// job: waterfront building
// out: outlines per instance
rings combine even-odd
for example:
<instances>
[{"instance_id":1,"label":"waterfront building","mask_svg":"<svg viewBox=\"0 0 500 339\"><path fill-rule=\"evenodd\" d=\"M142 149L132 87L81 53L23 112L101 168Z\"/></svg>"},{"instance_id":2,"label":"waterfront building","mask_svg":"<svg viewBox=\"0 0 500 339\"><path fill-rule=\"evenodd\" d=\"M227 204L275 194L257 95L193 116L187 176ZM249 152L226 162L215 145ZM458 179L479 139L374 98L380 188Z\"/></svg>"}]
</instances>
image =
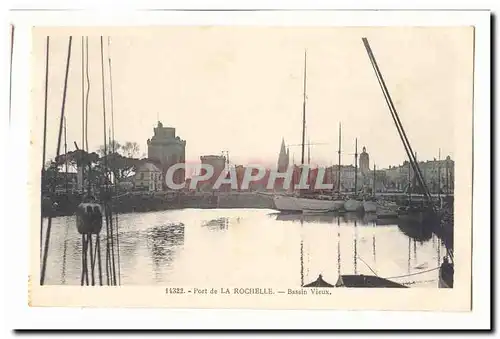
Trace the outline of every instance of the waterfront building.
<instances>
[{"instance_id":1,"label":"waterfront building","mask_svg":"<svg viewBox=\"0 0 500 339\"><path fill-rule=\"evenodd\" d=\"M147 161L138 166L134 179L134 185L135 189L140 190L150 191L150 192L162 190L163 186L162 178L163 178L162 171L159 167L152 162Z\"/></svg>"},{"instance_id":2,"label":"waterfront building","mask_svg":"<svg viewBox=\"0 0 500 339\"><path fill-rule=\"evenodd\" d=\"M164 127L162 123L158 120L158 125L154 129L154 134L152 138L147 140L148 152L148 160L159 162L161 170L164 176L169 167L178 163L185 163L185 155L186 141L181 139L179 136L176 136L176 129L172 127ZM185 170L179 169L174 173L173 178L174 183L180 184L184 182L185 178Z\"/></svg>"},{"instance_id":3,"label":"waterfront building","mask_svg":"<svg viewBox=\"0 0 500 339\"><path fill-rule=\"evenodd\" d=\"M453 192L454 184L454 162L449 155L445 160L436 160L420 161L418 163L428 189L433 193L443 192L441 193ZM386 185L388 189L401 190L406 190L410 181L410 177L413 181L414 172L407 160L402 165L396 166L389 166L389 168L384 170L386 177Z\"/></svg>"},{"instance_id":4,"label":"waterfront building","mask_svg":"<svg viewBox=\"0 0 500 339\"><path fill-rule=\"evenodd\" d=\"M207 180L200 182L200 189L205 191L208 190L212 190L213 187L220 174L225 171L226 165L226 157L222 155L206 155L200 157L201 163L212 166L214 170L212 177ZM203 175L207 172L203 168L200 174Z\"/></svg>"},{"instance_id":5,"label":"waterfront building","mask_svg":"<svg viewBox=\"0 0 500 339\"><path fill-rule=\"evenodd\" d=\"M354 190L355 183L356 171L355 166L351 165L342 165L340 168L340 192L350 192ZM338 190L338 175L339 169L338 165L333 165L326 173L330 173L328 176L328 183L334 182L334 190ZM360 190L363 185L363 176L358 169L357 180L357 189Z\"/></svg>"}]
</instances>

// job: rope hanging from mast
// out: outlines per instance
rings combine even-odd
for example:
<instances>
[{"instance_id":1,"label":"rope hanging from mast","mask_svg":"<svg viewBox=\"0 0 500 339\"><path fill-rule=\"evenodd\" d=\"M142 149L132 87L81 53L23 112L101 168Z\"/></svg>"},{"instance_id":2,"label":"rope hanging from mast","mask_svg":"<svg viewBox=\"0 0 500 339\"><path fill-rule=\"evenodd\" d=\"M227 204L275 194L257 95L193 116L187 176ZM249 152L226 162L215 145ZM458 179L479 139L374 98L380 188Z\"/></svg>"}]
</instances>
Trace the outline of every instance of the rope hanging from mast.
<instances>
[{"instance_id":1,"label":"rope hanging from mast","mask_svg":"<svg viewBox=\"0 0 500 339\"><path fill-rule=\"evenodd\" d=\"M67 92L68 78L71 55L72 39L70 35L68 45L68 50L65 75L62 102L58 136L58 140L56 152L56 159L59 157L60 153L62 133L64 116L65 116L65 108ZM40 281L40 285L44 285L49 246L50 246L50 237L52 222L52 215L49 215L48 223L46 231L45 242L42 263ZM51 198L53 198L55 193L56 183L57 167L54 172L54 178L51 189ZM44 133L46 133L46 125L45 129ZM48 53L47 56L48 59Z\"/></svg>"},{"instance_id":2,"label":"rope hanging from mast","mask_svg":"<svg viewBox=\"0 0 500 339\"><path fill-rule=\"evenodd\" d=\"M390 111L390 112L395 124L406 152L415 173L417 179L420 185L424 190L424 194L427 200L431 202L431 196L428 188L426 184L421 171L419 167L413 151L407 137L402 125L383 78L379 68L377 64L370 46L368 41L366 38L362 38L362 40L380 85Z\"/></svg>"}]
</instances>

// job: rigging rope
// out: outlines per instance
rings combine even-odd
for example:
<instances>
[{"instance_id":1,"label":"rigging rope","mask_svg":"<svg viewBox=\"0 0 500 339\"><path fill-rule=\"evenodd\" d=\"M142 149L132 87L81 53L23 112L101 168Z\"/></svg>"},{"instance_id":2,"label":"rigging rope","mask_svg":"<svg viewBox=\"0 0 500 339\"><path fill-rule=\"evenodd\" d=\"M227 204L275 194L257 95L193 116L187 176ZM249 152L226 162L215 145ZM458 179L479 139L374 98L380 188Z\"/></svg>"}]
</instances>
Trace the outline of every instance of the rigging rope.
<instances>
[{"instance_id":1,"label":"rigging rope","mask_svg":"<svg viewBox=\"0 0 500 339\"><path fill-rule=\"evenodd\" d=\"M423 271L413 273L404 275L397 276L385 278L386 279L393 279L406 277L411 276L417 275L433 271L440 269L440 267L437 267L435 268Z\"/></svg>"},{"instance_id":2,"label":"rigging rope","mask_svg":"<svg viewBox=\"0 0 500 339\"><path fill-rule=\"evenodd\" d=\"M68 79L71 54L72 40L72 36L69 37L67 60L65 76L62 102L61 113L59 128L58 141L55 160L59 157L60 153L61 142L63 122L65 111L65 106L66 100ZM45 281L46 265L47 265L48 251L50 244L50 236L52 223L52 219L50 214L46 232L45 243L43 255L41 272L40 281L40 285L43 285ZM56 180L57 169L56 169L53 183L51 192L51 196L53 196L55 192Z\"/></svg>"},{"instance_id":3,"label":"rigging rope","mask_svg":"<svg viewBox=\"0 0 500 339\"><path fill-rule=\"evenodd\" d=\"M46 151L47 114L48 108L48 81L49 59L49 36L47 36L46 41L46 55L45 92L44 115L43 141L42 161L42 165L41 176L42 185L44 185L44 179L46 179L45 171ZM41 214L40 229L40 260L42 260L42 250L43 228L43 214ZM43 192L41 192L41 199L43 204ZM52 201L51 204L49 211L52 207Z\"/></svg>"}]
</instances>

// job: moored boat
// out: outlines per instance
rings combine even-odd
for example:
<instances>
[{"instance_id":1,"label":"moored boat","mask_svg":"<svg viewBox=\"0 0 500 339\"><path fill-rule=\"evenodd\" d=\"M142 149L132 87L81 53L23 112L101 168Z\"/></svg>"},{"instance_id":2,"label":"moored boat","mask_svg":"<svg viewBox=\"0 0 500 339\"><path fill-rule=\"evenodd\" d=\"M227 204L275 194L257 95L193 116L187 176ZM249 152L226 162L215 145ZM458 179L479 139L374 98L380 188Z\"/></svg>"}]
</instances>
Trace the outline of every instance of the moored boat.
<instances>
[{"instance_id":1,"label":"moored boat","mask_svg":"<svg viewBox=\"0 0 500 339\"><path fill-rule=\"evenodd\" d=\"M334 287L362 288L406 288L408 287L397 283L377 276L367 275L341 275Z\"/></svg>"},{"instance_id":2,"label":"moored boat","mask_svg":"<svg viewBox=\"0 0 500 339\"><path fill-rule=\"evenodd\" d=\"M276 195L273 197L273 201L276 209L280 211L280 212L291 213L295 212L296 213L302 212L302 208L298 205L297 197L284 195Z\"/></svg>"},{"instance_id":3,"label":"moored boat","mask_svg":"<svg viewBox=\"0 0 500 339\"><path fill-rule=\"evenodd\" d=\"M363 201L351 198L344 202L344 209L348 212L353 212L362 211L363 207Z\"/></svg>"},{"instance_id":4,"label":"moored boat","mask_svg":"<svg viewBox=\"0 0 500 339\"><path fill-rule=\"evenodd\" d=\"M454 268L453 264L449 263L447 258L445 257L443 262L440 267L439 272L439 280L438 287L441 288L453 288L454 274Z\"/></svg>"},{"instance_id":5,"label":"moored boat","mask_svg":"<svg viewBox=\"0 0 500 339\"><path fill-rule=\"evenodd\" d=\"M373 200L364 200L363 203L363 208L365 213L376 213L377 211L377 202Z\"/></svg>"}]
</instances>

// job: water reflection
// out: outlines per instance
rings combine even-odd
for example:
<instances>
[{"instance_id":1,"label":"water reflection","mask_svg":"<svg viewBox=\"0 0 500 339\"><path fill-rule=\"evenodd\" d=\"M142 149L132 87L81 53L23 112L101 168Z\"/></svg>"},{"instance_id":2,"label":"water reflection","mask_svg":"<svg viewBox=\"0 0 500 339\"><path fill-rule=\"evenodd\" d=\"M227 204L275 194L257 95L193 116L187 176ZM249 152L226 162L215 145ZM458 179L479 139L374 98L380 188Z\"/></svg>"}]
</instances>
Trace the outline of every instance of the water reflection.
<instances>
[{"instance_id":1,"label":"water reflection","mask_svg":"<svg viewBox=\"0 0 500 339\"><path fill-rule=\"evenodd\" d=\"M289 286L293 288L316 281L321 273L324 282L334 285L340 275L353 274L379 275L386 278L421 272L440 265L440 255L446 252L444 246L427 228L421 228L388 220L382 225L372 216L352 214L312 214L308 215L278 214L270 210L222 209L186 209L157 212L119 214L119 227L121 274L121 285L150 285L160 284L168 286L194 285L207 286ZM79 285L81 272L81 237L76 230L74 217L54 218L47 271L47 283ZM438 272L434 271L410 278L399 278L398 282L417 282L414 286L426 285L421 281L434 281ZM437 283L433 282L425 286L437 287ZM105 243L105 237L101 234L101 243Z\"/></svg>"},{"instance_id":2,"label":"water reflection","mask_svg":"<svg viewBox=\"0 0 500 339\"><path fill-rule=\"evenodd\" d=\"M229 224L230 219L227 217L221 217L204 222L202 225L211 231L224 231L228 230ZM236 220L239 221L239 218Z\"/></svg>"},{"instance_id":3,"label":"water reflection","mask_svg":"<svg viewBox=\"0 0 500 339\"><path fill-rule=\"evenodd\" d=\"M411 222L389 219L379 223L375 215L360 215L356 213L346 213L342 214L329 213L325 214L270 214L269 217L274 218L278 221L293 223L299 222L302 228L300 246L301 283L303 287L305 279L306 286L318 283L318 276L327 284L334 284L340 275L353 274L374 275L389 278L393 277L404 285L423 285L437 287L437 270L426 275L423 271L429 269L433 262L437 263L436 268L440 263L440 255L443 245L439 239L436 247L436 239L428 225L416 224ZM318 236L321 226L332 227L336 225L336 245L334 249L337 261L336 276L330 273L328 262L328 252L332 250L331 246L323 247ZM398 266L406 261L406 270L401 270L396 274ZM383 240L381 250L377 249L377 236ZM399 239L402 235L407 242L405 247ZM309 235L315 234L315 241L308 241ZM341 240L349 236L353 240L349 243ZM323 248L323 253L319 254L317 248ZM366 226L371 226L368 234ZM371 251L366 251L367 244ZM327 239L326 235L320 238ZM406 246L406 256L404 251Z\"/></svg>"},{"instance_id":4,"label":"water reflection","mask_svg":"<svg viewBox=\"0 0 500 339\"><path fill-rule=\"evenodd\" d=\"M162 273L164 268L168 269L171 265L177 252L180 251L184 243L184 224L181 223L177 224L168 224L154 227L146 231L147 245L151 252L151 256L153 263L153 268L156 282L163 282L163 277Z\"/></svg>"}]
</instances>

